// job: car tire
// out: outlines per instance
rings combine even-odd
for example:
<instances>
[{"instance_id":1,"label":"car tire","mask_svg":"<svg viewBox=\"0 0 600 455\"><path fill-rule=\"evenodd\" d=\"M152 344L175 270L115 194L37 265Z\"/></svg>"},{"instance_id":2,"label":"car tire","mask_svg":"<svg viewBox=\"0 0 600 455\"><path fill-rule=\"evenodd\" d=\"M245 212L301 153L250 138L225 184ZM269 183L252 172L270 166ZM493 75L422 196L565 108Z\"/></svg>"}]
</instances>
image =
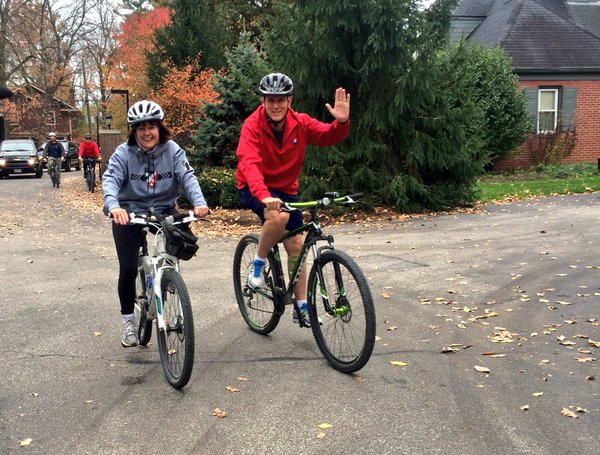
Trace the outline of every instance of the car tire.
<instances>
[{"instance_id":1,"label":"car tire","mask_svg":"<svg viewBox=\"0 0 600 455\"><path fill-rule=\"evenodd\" d=\"M76 171L80 171L82 169L81 165L81 161L77 160L77 162L75 166L75 169Z\"/></svg>"},{"instance_id":2,"label":"car tire","mask_svg":"<svg viewBox=\"0 0 600 455\"><path fill-rule=\"evenodd\" d=\"M43 169L41 168L36 171L35 176L37 178L41 178L43 175Z\"/></svg>"},{"instance_id":3,"label":"car tire","mask_svg":"<svg viewBox=\"0 0 600 455\"><path fill-rule=\"evenodd\" d=\"M70 158L66 158L64 162L65 163L65 167L64 171L66 172L70 172L71 170L71 163Z\"/></svg>"}]
</instances>

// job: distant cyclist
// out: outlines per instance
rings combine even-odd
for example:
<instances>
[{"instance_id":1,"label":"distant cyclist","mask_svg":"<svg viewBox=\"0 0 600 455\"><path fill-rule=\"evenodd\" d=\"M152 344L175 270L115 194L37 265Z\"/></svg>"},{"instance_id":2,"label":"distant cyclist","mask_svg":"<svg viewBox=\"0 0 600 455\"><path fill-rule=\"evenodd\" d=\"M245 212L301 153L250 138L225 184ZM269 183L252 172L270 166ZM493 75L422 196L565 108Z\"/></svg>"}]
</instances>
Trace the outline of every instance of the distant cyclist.
<instances>
[{"instance_id":1,"label":"distant cyclist","mask_svg":"<svg viewBox=\"0 0 600 455\"><path fill-rule=\"evenodd\" d=\"M100 152L97 143L92 140L92 135L88 133L85 136L85 140L80 143L79 148L79 159L82 163L84 171L84 178L88 177L87 176L87 171L89 166L95 166L95 160L100 160Z\"/></svg>"},{"instance_id":2,"label":"distant cyclist","mask_svg":"<svg viewBox=\"0 0 600 455\"><path fill-rule=\"evenodd\" d=\"M43 156L47 158L47 168L49 173L54 166L56 174L56 178L53 182L53 187L59 188L62 162L66 153L64 148L57 140L56 133L52 132L48 133L49 140L44 147Z\"/></svg>"},{"instance_id":3,"label":"distant cyclist","mask_svg":"<svg viewBox=\"0 0 600 455\"><path fill-rule=\"evenodd\" d=\"M350 95L342 88L336 89L334 96L334 107L327 103L326 107L335 120L331 123L323 123L303 113L296 112L291 108L293 89L292 79L280 73L270 73L260 81L259 88L263 103L244 121L237 150L238 164L236 174L238 193L243 206L252 210L261 218L262 224L257 252L252 273L248 278L248 286L255 289L265 285L262 270L268 253L285 231L291 231L302 225L301 212L280 212L281 203L298 201L298 178L302 169L306 145L331 146L343 141L349 133ZM295 290L295 296L305 324L310 327L308 318L306 294L306 266L302 271ZM292 271L299 257L303 239L301 234L288 239L283 243L288 255L288 267ZM293 313L293 321L298 322L298 315Z\"/></svg>"}]
</instances>

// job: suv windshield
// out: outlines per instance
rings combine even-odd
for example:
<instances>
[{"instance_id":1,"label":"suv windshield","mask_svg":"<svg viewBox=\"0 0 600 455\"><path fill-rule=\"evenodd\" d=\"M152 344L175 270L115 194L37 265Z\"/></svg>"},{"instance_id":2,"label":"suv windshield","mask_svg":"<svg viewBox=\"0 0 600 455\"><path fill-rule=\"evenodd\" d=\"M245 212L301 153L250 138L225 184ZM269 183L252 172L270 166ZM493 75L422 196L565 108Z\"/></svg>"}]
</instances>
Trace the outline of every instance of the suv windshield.
<instances>
[{"instance_id":1,"label":"suv windshield","mask_svg":"<svg viewBox=\"0 0 600 455\"><path fill-rule=\"evenodd\" d=\"M32 148L30 144L28 143L3 142L0 147L0 150L5 151L27 151L31 152Z\"/></svg>"}]
</instances>

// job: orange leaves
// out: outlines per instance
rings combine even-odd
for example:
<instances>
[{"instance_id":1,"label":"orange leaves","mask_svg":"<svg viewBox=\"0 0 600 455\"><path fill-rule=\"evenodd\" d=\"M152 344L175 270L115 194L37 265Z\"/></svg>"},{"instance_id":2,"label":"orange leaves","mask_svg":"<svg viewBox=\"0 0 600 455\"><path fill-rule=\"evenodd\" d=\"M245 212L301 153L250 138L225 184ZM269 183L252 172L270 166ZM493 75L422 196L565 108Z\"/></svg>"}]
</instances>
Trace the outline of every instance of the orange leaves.
<instances>
[{"instance_id":1,"label":"orange leaves","mask_svg":"<svg viewBox=\"0 0 600 455\"><path fill-rule=\"evenodd\" d=\"M121 33L115 37L119 45L113 61L113 79L107 82L109 86L127 88L134 99L147 96L149 91L148 82L146 76L146 55L155 49L154 35L155 31L171 23L171 10L163 7L156 7L149 11L136 12L128 16L123 23Z\"/></svg>"},{"instance_id":2,"label":"orange leaves","mask_svg":"<svg viewBox=\"0 0 600 455\"><path fill-rule=\"evenodd\" d=\"M193 62L180 70L170 63L168 66L168 70L162 81L161 87L151 95L153 99L162 106L166 116L166 122L175 136L189 134L195 127L197 118L202 115L202 108L205 103L212 103L219 94L212 89L213 70L208 70L197 72L197 62Z\"/></svg>"}]
</instances>

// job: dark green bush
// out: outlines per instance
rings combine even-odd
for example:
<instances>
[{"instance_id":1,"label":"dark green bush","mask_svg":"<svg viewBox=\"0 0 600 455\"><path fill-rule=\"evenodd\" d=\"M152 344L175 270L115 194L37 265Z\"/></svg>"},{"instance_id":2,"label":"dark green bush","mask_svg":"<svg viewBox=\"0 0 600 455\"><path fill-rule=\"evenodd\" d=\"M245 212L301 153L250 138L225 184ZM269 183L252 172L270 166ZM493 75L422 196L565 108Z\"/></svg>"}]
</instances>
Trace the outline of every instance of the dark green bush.
<instances>
[{"instance_id":1,"label":"dark green bush","mask_svg":"<svg viewBox=\"0 0 600 455\"><path fill-rule=\"evenodd\" d=\"M225 208L232 209L241 208L239 200L237 196L237 192L235 176L235 170L224 168L209 168L202 171L198 176L198 180L203 193L209 207L215 207L219 206Z\"/></svg>"}]
</instances>

